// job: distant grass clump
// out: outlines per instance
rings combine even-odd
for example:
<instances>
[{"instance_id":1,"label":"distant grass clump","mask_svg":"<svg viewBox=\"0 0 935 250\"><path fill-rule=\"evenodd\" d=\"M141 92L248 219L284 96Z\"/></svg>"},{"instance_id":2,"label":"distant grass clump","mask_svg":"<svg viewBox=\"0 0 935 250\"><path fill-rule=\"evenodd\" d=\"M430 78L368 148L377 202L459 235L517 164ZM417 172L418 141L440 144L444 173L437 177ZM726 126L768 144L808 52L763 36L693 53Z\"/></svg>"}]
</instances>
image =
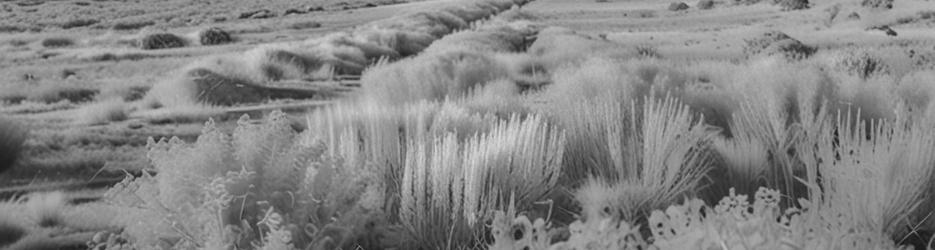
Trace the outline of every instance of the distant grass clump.
<instances>
[{"instance_id":1,"label":"distant grass clump","mask_svg":"<svg viewBox=\"0 0 935 250\"><path fill-rule=\"evenodd\" d=\"M781 6L782 10L787 11L796 10L800 10L809 8L809 1L807 0L778 0L777 3Z\"/></svg>"},{"instance_id":2,"label":"distant grass clump","mask_svg":"<svg viewBox=\"0 0 935 250\"><path fill-rule=\"evenodd\" d=\"M887 9L891 9L893 8L894 0L865 0L861 1L861 6L869 8Z\"/></svg>"},{"instance_id":3,"label":"distant grass clump","mask_svg":"<svg viewBox=\"0 0 935 250\"><path fill-rule=\"evenodd\" d=\"M128 105L121 99L108 99L82 107L77 113L76 120L82 124L94 125L105 124L111 122L127 120L128 116Z\"/></svg>"},{"instance_id":4,"label":"distant grass clump","mask_svg":"<svg viewBox=\"0 0 935 250\"><path fill-rule=\"evenodd\" d=\"M225 44L233 42L233 39L229 33L219 28L215 27L212 27L205 30L201 31L198 35L201 45L216 45Z\"/></svg>"},{"instance_id":5,"label":"distant grass clump","mask_svg":"<svg viewBox=\"0 0 935 250\"><path fill-rule=\"evenodd\" d=\"M0 117L0 173L11 168L18 160L23 149L23 145L28 135L28 130L21 124L8 118Z\"/></svg>"},{"instance_id":6,"label":"distant grass clump","mask_svg":"<svg viewBox=\"0 0 935 250\"><path fill-rule=\"evenodd\" d=\"M68 29L82 27L88 26L96 24L100 22L99 20L91 19L78 19L74 20L71 20L60 25L64 29Z\"/></svg>"},{"instance_id":7,"label":"distant grass clump","mask_svg":"<svg viewBox=\"0 0 935 250\"><path fill-rule=\"evenodd\" d=\"M111 28L115 30L135 30L154 25L157 24L153 21L134 21L132 22L121 22L114 24Z\"/></svg>"},{"instance_id":8,"label":"distant grass clump","mask_svg":"<svg viewBox=\"0 0 935 250\"><path fill-rule=\"evenodd\" d=\"M44 47L49 48L66 47L74 45L75 43L72 39L68 38L46 38L41 41L41 45Z\"/></svg>"},{"instance_id":9,"label":"distant grass clump","mask_svg":"<svg viewBox=\"0 0 935 250\"><path fill-rule=\"evenodd\" d=\"M139 41L138 46L142 49L149 50L176 48L184 47L187 42L181 37L174 34L168 33L156 33L154 34L149 34L142 37Z\"/></svg>"},{"instance_id":10,"label":"distant grass clump","mask_svg":"<svg viewBox=\"0 0 935 250\"><path fill-rule=\"evenodd\" d=\"M288 27L292 29L310 29L319 28L323 26L320 22L312 21L301 21L303 22L298 22L290 24Z\"/></svg>"}]
</instances>

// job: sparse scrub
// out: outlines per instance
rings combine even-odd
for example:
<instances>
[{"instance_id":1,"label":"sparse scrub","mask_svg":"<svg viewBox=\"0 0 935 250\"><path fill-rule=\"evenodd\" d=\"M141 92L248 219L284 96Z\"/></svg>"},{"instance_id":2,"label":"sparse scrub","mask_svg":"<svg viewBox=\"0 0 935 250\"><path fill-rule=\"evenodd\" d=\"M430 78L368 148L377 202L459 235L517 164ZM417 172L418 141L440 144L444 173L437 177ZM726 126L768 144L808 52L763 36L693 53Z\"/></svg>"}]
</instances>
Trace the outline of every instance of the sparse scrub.
<instances>
[{"instance_id":1,"label":"sparse scrub","mask_svg":"<svg viewBox=\"0 0 935 250\"><path fill-rule=\"evenodd\" d=\"M148 34L141 37L138 43L138 47L145 50L153 50L162 49L177 48L184 47L187 43L182 37L169 33L155 33L153 34Z\"/></svg>"}]
</instances>

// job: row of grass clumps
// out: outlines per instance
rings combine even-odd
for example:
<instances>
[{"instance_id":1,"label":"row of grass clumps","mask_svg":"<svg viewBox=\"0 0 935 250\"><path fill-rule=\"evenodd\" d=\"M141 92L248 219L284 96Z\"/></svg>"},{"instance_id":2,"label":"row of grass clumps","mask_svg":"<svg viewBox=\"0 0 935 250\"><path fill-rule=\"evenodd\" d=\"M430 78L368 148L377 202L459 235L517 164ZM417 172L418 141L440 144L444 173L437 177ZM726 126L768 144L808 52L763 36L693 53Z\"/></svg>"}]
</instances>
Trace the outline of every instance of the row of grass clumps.
<instances>
[{"instance_id":1,"label":"row of grass clumps","mask_svg":"<svg viewBox=\"0 0 935 250\"><path fill-rule=\"evenodd\" d=\"M264 88L265 83L277 81L301 81L330 80L339 75L359 76L367 67L381 60L395 60L420 53L436 40L453 32L469 28L469 24L509 9L513 6L525 4L526 0L487 0L474 2L454 2L429 10L403 15L361 26L349 31L335 33L322 37L299 42L261 45L238 56L210 58L193 63L181 69L171 78L156 84L146 99L146 107L182 106L194 103L216 105L234 105L239 103L252 102L269 98L264 94L277 95L279 91L256 91ZM230 102L223 96L236 95L231 91L244 92L265 92L258 96ZM216 87L235 86L247 86L243 88Z\"/></svg>"}]
</instances>

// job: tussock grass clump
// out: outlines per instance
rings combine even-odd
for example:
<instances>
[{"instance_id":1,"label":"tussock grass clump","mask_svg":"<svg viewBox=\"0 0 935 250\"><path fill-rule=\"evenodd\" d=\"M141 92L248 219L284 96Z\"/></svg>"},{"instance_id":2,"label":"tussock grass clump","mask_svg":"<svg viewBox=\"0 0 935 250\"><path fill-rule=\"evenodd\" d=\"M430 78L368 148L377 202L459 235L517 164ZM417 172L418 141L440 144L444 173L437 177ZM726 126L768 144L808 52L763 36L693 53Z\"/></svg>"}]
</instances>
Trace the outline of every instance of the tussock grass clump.
<instances>
[{"instance_id":1,"label":"tussock grass clump","mask_svg":"<svg viewBox=\"0 0 935 250\"><path fill-rule=\"evenodd\" d=\"M0 217L0 247L4 247L12 244L17 242L21 239L26 236L28 232L26 228L13 220L14 219L9 218L10 214L5 214Z\"/></svg>"},{"instance_id":2,"label":"tussock grass clump","mask_svg":"<svg viewBox=\"0 0 935 250\"><path fill-rule=\"evenodd\" d=\"M64 211L67 205L65 194L61 192L52 192L50 193L39 193L30 195L27 201L24 205L30 213L31 217L39 227L47 228L50 227L59 227L64 225Z\"/></svg>"},{"instance_id":3,"label":"tussock grass clump","mask_svg":"<svg viewBox=\"0 0 935 250\"><path fill-rule=\"evenodd\" d=\"M43 47L50 48L66 47L74 45L75 43L72 39L68 38L46 38L41 41L41 44Z\"/></svg>"},{"instance_id":4,"label":"tussock grass clump","mask_svg":"<svg viewBox=\"0 0 935 250\"><path fill-rule=\"evenodd\" d=\"M201 45L217 45L230 43L234 41L230 34L222 29L216 27L212 27L207 29L203 30L198 33L199 40Z\"/></svg>"},{"instance_id":5,"label":"tussock grass clump","mask_svg":"<svg viewBox=\"0 0 935 250\"><path fill-rule=\"evenodd\" d=\"M564 113L558 113L569 134L569 138L578 142L570 145L566 152L573 152L568 158L574 165L566 164L565 173L571 176L592 176L580 181L585 181L583 193L578 193L586 218L598 220L607 219L630 221L645 219L649 211L666 207L691 194L711 167L712 159L706 148L716 133L699 121L694 121L690 109L671 97L660 100L647 96L641 107L635 102L627 104L606 95L605 97L579 106L580 110L591 110L594 118ZM605 195L592 196L591 192L596 190ZM594 170L589 174L579 172L587 169ZM578 169L574 166L591 166Z\"/></svg>"},{"instance_id":6,"label":"tussock grass clump","mask_svg":"<svg viewBox=\"0 0 935 250\"><path fill-rule=\"evenodd\" d=\"M10 169L18 160L23 150L24 144L28 134L28 130L20 123L5 117L0 117L0 173Z\"/></svg>"},{"instance_id":7,"label":"tussock grass clump","mask_svg":"<svg viewBox=\"0 0 935 250\"><path fill-rule=\"evenodd\" d=\"M448 98L459 98L472 89L491 81L508 77L510 73L493 58L485 54L466 52L451 52L440 54L431 54L403 60L390 64L370 68L362 77L362 92L361 97L363 101L388 104L410 103L422 100L431 100L436 101Z\"/></svg>"},{"instance_id":8,"label":"tussock grass clump","mask_svg":"<svg viewBox=\"0 0 935 250\"><path fill-rule=\"evenodd\" d=\"M479 244L475 241L483 235L482 221L493 214L487 214L498 206L502 206L512 200L526 209L532 204L551 192L558 180L564 141L564 137L560 130L552 129L536 116L524 119L515 116L508 121L499 124L484 135L476 135L463 141L455 134L451 133L421 141L417 140L409 146L403 178L401 219L411 235L413 247L440 249L450 245L467 246ZM443 226L451 229L447 231L434 230Z\"/></svg>"},{"instance_id":9,"label":"tussock grass clump","mask_svg":"<svg viewBox=\"0 0 935 250\"><path fill-rule=\"evenodd\" d=\"M778 0L777 3L782 9L784 11L800 10L809 8L809 1L807 0Z\"/></svg>"},{"instance_id":10,"label":"tussock grass clump","mask_svg":"<svg viewBox=\"0 0 935 250\"><path fill-rule=\"evenodd\" d=\"M854 121L851 114L839 113L832 124L837 133L824 133L807 166L821 177L821 189L813 188L813 203L820 217L830 223L841 223L842 227L836 230L863 232L873 232L891 236L895 240L903 239L916 224L911 223L927 215L931 210L919 210L921 204L931 200L928 194L932 179L932 166L935 162L935 157L931 153L935 148L935 138L930 128L906 123L904 119L890 120L875 120L871 122Z\"/></svg>"},{"instance_id":11,"label":"tussock grass clump","mask_svg":"<svg viewBox=\"0 0 935 250\"><path fill-rule=\"evenodd\" d=\"M107 124L107 123L126 120L129 112L127 104L121 99L107 99L83 107L78 111L76 119L78 123L82 124L93 125Z\"/></svg>"},{"instance_id":12,"label":"tussock grass clump","mask_svg":"<svg viewBox=\"0 0 935 250\"><path fill-rule=\"evenodd\" d=\"M470 30L454 33L436 41L425 49L425 53L438 53L455 51L490 52L516 52L525 49L525 38L522 33L514 29L506 27L502 29L490 30L477 30L479 31Z\"/></svg>"},{"instance_id":13,"label":"tussock grass clump","mask_svg":"<svg viewBox=\"0 0 935 250\"><path fill-rule=\"evenodd\" d=\"M82 27L90 26L98 23L101 21L94 19L77 19L69 21L68 21L59 25L64 29L68 29Z\"/></svg>"},{"instance_id":14,"label":"tussock grass clump","mask_svg":"<svg viewBox=\"0 0 935 250\"><path fill-rule=\"evenodd\" d=\"M121 22L114 24L111 28L114 30L135 30L143 28L148 26L152 26L156 24L154 21L131 21L129 22Z\"/></svg>"},{"instance_id":15,"label":"tussock grass clump","mask_svg":"<svg viewBox=\"0 0 935 250\"><path fill-rule=\"evenodd\" d=\"M168 33L155 33L145 35L141 38L137 44L139 48L146 50L153 50L175 48L179 48L184 47L188 42L183 38L174 34Z\"/></svg>"}]
</instances>

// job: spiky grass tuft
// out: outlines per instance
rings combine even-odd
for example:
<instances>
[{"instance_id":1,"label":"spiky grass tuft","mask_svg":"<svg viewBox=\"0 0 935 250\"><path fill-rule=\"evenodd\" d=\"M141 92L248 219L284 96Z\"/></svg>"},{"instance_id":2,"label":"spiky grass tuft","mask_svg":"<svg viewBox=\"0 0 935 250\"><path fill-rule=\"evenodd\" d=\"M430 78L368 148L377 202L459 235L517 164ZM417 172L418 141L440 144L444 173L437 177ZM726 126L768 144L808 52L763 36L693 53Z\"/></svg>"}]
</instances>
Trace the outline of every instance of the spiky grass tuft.
<instances>
[{"instance_id":1,"label":"spiky grass tuft","mask_svg":"<svg viewBox=\"0 0 935 250\"><path fill-rule=\"evenodd\" d=\"M64 192L53 192L49 193L43 193L31 194L24 206L31 212L31 216L38 226L42 228L63 226L64 222L63 212L66 208L67 204L66 198Z\"/></svg>"}]
</instances>

